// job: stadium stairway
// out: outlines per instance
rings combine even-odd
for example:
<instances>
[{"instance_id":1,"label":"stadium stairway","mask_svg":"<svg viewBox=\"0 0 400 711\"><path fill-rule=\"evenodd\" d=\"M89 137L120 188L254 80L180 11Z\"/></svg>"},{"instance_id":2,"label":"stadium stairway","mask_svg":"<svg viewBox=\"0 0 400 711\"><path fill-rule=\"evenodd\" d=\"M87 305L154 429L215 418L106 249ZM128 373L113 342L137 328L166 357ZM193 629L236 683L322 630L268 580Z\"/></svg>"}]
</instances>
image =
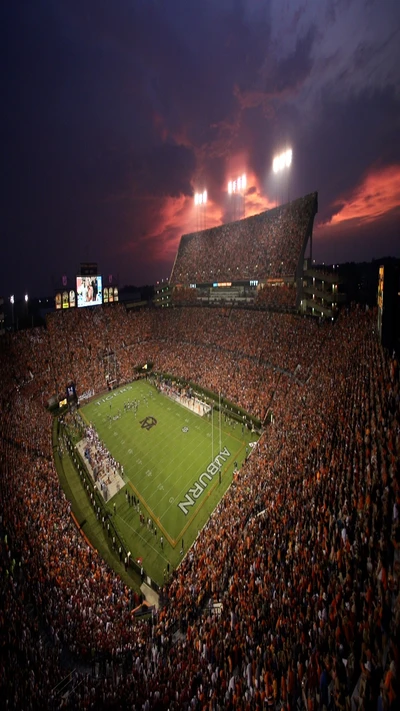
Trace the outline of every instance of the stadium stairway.
<instances>
[{"instance_id":1,"label":"stadium stairway","mask_svg":"<svg viewBox=\"0 0 400 711\"><path fill-rule=\"evenodd\" d=\"M159 597L158 593L153 590L150 586L143 582L140 589L147 603L151 606L155 606L156 610L160 609L159 608Z\"/></svg>"}]
</instances>

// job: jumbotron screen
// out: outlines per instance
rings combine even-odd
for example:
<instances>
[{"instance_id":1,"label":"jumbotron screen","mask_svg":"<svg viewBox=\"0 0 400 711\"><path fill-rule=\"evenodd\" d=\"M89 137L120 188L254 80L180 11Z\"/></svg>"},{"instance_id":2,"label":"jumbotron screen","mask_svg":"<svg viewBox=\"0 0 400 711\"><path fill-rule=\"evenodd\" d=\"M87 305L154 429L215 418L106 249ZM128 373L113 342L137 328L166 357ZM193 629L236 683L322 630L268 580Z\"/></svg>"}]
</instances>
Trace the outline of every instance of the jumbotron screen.
<instances>
[{"instance_id":1,"label":"jumbotron screen","mask_svg":"<svg viewBox=\"0 0 400 711\"><path fill-rule=\"evenodd\" d=\"M100 305L103 303L102 281L102 276L77 276L76 279L77 307L82 307Z\"/></svg>"}]
</instances>

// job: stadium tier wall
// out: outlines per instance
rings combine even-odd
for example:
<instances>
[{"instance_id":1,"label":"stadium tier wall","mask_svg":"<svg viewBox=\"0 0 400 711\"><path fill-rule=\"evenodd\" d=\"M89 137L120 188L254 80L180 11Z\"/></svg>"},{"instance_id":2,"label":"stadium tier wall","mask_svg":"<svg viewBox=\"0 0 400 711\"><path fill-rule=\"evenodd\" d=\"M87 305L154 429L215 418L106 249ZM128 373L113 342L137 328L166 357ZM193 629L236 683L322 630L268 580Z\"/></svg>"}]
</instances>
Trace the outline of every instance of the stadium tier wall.
<instances>
[{"instance_id":1,"label":"stadium tier wall","mask_svg":"<svg viewBox=\"0 0 400 711\"><path fill-rule=\"evenodd\" d=\"M290 203L236 222L182 236L170 279L170 284L185 286L219 282L226 283L249 280L265 283L270 278L300 279L302 272L303 262L307 243L312 233L313 221L318 208L317 193L313 193Z\"/></svg>"}]
</instances>

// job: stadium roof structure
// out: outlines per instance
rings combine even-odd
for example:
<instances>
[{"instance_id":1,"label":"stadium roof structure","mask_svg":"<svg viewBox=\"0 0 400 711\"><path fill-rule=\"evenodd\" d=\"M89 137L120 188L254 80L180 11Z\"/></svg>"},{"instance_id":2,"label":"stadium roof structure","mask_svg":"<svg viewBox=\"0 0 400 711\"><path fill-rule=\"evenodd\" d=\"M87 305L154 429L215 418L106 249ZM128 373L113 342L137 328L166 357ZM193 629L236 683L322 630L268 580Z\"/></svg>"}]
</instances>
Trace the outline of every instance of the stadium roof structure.
<instances>
[{"instance_id":1,"label":"stadium roof structure","mask_svg":"<svg viewBox=\"0 0 400 711\"><path fill-rule=\"evenodd\" d=\"M231 223L182 236L170 278L171 285L205 284L211 282L236 282L246 280L264 281L271 278L283 277L294 278L300 276L308 240L312 237L313 222L318 209L318 196L316 192L268 211Z\"/></svg>"}]
</instances>

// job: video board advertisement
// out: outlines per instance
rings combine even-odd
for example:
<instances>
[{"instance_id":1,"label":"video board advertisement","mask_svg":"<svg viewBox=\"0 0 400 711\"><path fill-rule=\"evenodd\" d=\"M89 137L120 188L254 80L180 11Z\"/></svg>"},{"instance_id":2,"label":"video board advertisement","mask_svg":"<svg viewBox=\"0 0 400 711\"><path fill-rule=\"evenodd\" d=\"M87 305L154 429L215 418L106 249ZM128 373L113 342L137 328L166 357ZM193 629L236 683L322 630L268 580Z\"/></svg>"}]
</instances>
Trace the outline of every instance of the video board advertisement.
<instances>
[{"instance_id":1,"label":"video board advertisement","mask_svg":"<svg viewBox=\"0 0 400 711\"><path fill-rule=\"evenodd\" d=\"M96 275L98 276L77 276L76 279L77 307L82 307L100 305L103 303L102 281L102 276Z\"/></svg>"}]
</instances>

